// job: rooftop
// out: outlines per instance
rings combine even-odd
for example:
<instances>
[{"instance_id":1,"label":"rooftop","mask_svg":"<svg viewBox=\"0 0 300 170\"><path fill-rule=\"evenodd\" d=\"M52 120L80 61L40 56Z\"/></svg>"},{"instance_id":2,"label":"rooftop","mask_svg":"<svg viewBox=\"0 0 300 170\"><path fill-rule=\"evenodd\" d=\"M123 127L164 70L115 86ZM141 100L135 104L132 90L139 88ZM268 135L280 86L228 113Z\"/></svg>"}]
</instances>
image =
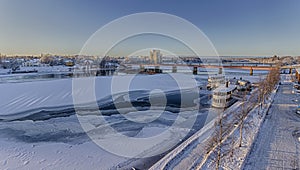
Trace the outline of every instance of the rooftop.
<instances>
[{"instance_id":1,"label":"rooftop","mask_svg":"<svg viewBox=\"0 0 300 170\"><path fill-rule=\"evenodd\" d=\"M228 85L228 87L224 86L226 85L222 85L220 86L213 91L214 93L218 93L219 92L223 93L227 92L232 91L236 88L236 85Z\"/></svg>"}]
</instances>

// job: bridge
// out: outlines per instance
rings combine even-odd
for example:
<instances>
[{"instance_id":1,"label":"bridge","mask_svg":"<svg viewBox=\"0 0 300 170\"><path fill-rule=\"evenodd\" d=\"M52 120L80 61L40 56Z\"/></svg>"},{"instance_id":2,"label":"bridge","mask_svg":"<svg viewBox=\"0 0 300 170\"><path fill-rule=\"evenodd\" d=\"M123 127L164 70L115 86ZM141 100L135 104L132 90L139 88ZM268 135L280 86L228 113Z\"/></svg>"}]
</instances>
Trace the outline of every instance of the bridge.
<instances>
[{"instance_id":1,"label":"bridge","mask_svg":"<svg viewBox=\"0 0 300 170\"><path fill-rule=\"evenodd\" d=\"M227 64L218 64L220 65L214 64L178 64L126 64L127 67L129 67L133 65L138 65L141 67L157 67L159 68L163 66L172 67L189 67L206 68L227 68L238 69L242 69L251 70L249 69L258 70L271 70L273 67L273 65L267 65L263 64L259 65L260 64L250 65L245 65Z\"/></svg>"},{"instance_id":2,"label":"bridge","mask_svg":"<svg viewBox=\"0 0 300 170\"><path fill-rule=\"evenodd\" d=\"M153 67L157 70L166 70L170 69L174 73L176 73L178 68L183 67L189 67L191 71L192 70L193 70L193 74L198 74L198 68L205 68L209 69L210 68L214 68L219 69L219 73L223 73L222 72L224 68L231 69L236 69L249 70L249 74L252 75L255 70L261 70L268 71L272 69L276 66L276 63L257 63L239 62L237 63L233 62L231 63L221 63L223 64L215 63L199 63L179 64L170 63L154 64L122 64L122 65L125 69L129 69L133 66L137 66L141 69L139 70L143 70L146 68ZM281 66L281 73L287 73L292 74L295 69L296 75L300 83L300 64L298 65L289 65ZM137 69L139 68L134 67Z\"/></svg>"}]
</instances>

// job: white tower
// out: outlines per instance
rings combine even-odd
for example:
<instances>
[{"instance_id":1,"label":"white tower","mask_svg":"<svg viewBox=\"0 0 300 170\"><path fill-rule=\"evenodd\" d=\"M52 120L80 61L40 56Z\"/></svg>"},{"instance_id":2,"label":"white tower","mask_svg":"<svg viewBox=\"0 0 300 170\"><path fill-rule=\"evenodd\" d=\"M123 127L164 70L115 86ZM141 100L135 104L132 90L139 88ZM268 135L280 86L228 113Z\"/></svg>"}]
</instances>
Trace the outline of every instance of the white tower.
<instances>
[{"instance_id":1,"label":"white tower","mask_svg":"<svg viewBox=\"0 0 300 170\"><path fill-rule=\"evenodd\" d=\"M150 52L150 60L152 64L161 64L162 60L162 56L160 52L160 50L153 50L151 51Z\"/></svg>"}]
</instances>

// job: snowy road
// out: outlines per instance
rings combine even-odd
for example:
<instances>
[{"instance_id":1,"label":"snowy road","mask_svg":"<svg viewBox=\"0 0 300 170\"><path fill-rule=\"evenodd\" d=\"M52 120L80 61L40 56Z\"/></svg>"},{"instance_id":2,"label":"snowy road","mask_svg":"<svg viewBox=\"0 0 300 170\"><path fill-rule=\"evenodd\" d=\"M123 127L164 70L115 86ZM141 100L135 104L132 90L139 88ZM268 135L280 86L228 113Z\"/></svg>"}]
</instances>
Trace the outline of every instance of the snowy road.
<instances>
[{"instance_id":1,"label":"snowy road","mask_svg":"<svg viewBox=\"0 0 300 170\"><path fill-rule=\"evenodd\" d=\"M294 135L299 133L300 129L300 115L295 114L296 107L299 104L292 100L297 98L296 94L292 94L292 84L286 84L285 85L281 85L272 105L261 128L257 139L246 163L244 169L248 170L259 169L299 169L300 155L300 144L299 137Z\"/></svg>"}]
</instances>

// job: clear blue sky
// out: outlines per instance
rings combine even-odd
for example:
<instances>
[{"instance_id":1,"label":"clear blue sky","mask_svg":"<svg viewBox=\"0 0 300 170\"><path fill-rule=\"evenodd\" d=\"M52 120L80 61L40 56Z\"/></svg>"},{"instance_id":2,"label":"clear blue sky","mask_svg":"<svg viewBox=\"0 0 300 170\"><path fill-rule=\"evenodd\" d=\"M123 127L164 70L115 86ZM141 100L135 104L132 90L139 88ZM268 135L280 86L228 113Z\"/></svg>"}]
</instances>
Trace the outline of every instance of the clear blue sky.
<instances>
[{"instance_id":1,"label":"clear blue sky","mask_svg":"<svg viewBox=\"0 0 300 170\"><path fill-rule=\"evenodd\" d=\"M92 34L102 26L113 20L126 15L141 12L163 12L179 16L189 21L195 25L205 33L215 46L220 55L271 55L275 54L280 55L300 55L300 0L294 0L202 0L187 1L169 0L153 0L149 1L133 0L109 0L105 1L81 0L0 0L0 53L5 54L38 54L42 53L63 54L74 54L78 53L85 42Z\"/></svg>"}]
</instances>

